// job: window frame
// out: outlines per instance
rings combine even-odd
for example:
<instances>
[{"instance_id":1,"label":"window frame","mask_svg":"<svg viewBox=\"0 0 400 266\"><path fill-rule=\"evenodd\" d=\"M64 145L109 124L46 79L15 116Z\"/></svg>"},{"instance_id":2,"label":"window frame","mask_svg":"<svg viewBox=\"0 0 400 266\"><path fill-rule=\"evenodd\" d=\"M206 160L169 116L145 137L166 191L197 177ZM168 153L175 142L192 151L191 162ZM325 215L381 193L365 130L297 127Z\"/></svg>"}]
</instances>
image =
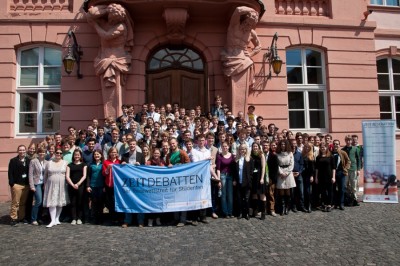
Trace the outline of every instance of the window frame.
<instances>
[{"instance_id":1,"label":"window frame","mask_svg":"<svg viewBox=\"0 0 400 266\"><path fill-rule=\"evenodd\" d=\"M60 108L61 106L61 78L59 85L43 85L45 68L44 61L45 48L49 48L57 50L61 52L63 50L59 46L43 44L36 44L22 47L16 51L17 52L16 92L15 117L14 127L15 137L30 137L34 138L36 137L40 138L50 134L54 134L56 132L43 132L43 114L47 113L44 109L43 103L44 101L43 94L48 93L60 93ZM37 94L37 111L31 112L37 115L36 124L36 132L20 132L20 114L25 112L21 111L21 103L20 105L21 95L25 93L33 93ZM28 50L36 48L39 48L38 59L38 85L20 85L21 79L21 68L22 52ZM60 72L62 69L62 63L60 59ZM61 110L52 112L61 114ZM50 66L54 68L58 66ZM62 78L62 71L61 73Z\"/></svg>"},{"instance_id":2,"label":"window frame","mask_svg":"<svg viewBox=\"0 0 400 266\"><path fill-rule=\"evenodd\" d=\"M321 133L329 132L328 119L327 97L326 74L326 68L325 59L326 53L322 50L311 47L303 46L298 46L294 47L286 48L286 51L293 50L300 50L301 56L301 64L303 84L293 84L287 83L288 96L287 99L289 99L289 92L303 92L303 97L305 120L305 128L290 128L289 113L291 111L302 110L304 109L289 109L289 101L288 104L288 114L289 130L300 130L304 132L323 132ZM324 118L325 128L311 128L310 117L310 111L317 110L321 109L310 109L309 104L309 92L323 92ZM307 68L317 68L313 67L307 66L306 50L311 50L320 53L321 57L321 66L322 84L308 84L308 77ZM288 65L286 67L292 67L295 65Z\"/></svg>"},{"instance_id":3,"label":"window frame","mask_svg":"<svg viewBox=\"0 0 400 266\"><path fill-rule=\"evenodd\" d=\"M400 97L400 87L399 90L395 90L394 85L394 76L392 60L394 59L400 62L400 56L391 56L385 55L387 56L381 56L376 58L376 62L379 60L386 59L387 61L388 73L378 72L378 69L377 72L377 80L378 78L379 74L384 75L388 74L389 78L389 90L380 90L378 82L378 86L379 102L381 96L384 97L390 97L391 111L390 111L392 118L390 118L396 121L396 131L400 133L400 126L398 129L397 124L396 113L400 114L400 110L396 110L396 97ZM380 113L380 118L382 113L388 114L390 112L382 112L380 109L379 115ZM397 76L400 73L396 73Z\"/></svg>"},{"instance_id":4,"label":"window frame","mask_svg":"<svg viewBox=\"0 0 400 266\"><path fill-rule=\"evenodd\" d=\"M400 7L400 3L399 3L396 5L389 5L387 4L387 0L382 0L382 4L375 3L371 3L374 1L370 0L369 3L371 5L375 6L379 6L394 7Z\"/></svg>"}]
</instances>

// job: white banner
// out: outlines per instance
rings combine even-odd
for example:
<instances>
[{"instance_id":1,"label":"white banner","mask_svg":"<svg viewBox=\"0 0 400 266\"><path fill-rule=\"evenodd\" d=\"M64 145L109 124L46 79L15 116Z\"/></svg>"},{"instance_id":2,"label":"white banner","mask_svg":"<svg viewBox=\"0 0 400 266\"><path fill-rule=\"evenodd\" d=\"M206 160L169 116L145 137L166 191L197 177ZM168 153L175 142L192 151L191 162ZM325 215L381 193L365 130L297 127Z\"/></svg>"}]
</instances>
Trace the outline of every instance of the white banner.
<instances>
[{"instance_id":1,"label":"white banner","mask_svg":"<svg viewBox=\"0 0 400 266\"><path fill-rule=\"evenodd\" d=\"M398 196L396 172L396 148L395 146L396 120L367 120L362 122L363 135L364 153L364 202L373 202L398 203Z\"/></svg>"}]
</instances>

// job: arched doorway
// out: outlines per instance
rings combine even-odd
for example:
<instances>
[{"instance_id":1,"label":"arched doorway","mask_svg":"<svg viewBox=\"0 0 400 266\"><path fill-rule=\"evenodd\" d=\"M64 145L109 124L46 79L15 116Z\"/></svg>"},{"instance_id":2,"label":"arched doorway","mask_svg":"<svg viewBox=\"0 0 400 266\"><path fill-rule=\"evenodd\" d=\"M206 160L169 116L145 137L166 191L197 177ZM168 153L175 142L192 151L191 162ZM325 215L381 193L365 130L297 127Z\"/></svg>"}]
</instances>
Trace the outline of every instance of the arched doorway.
<instances>
[{"instance_id":1,"label":"arched doorway","mask_svg":"<svg viewBox=\"0 0 400 266\"><path fill-rule=\"evenodd\" d=\"M159 106L169 103L177 103L181 106L187 109L191 109L201 105L202 110L208 110L208 100L207 89L205 83L205 70L203 61L200 54L190 48L186 47L174 48L168 47L156 50L149 58L147 66L147 102L152 102Z\"/></svg>"}]
</instances>

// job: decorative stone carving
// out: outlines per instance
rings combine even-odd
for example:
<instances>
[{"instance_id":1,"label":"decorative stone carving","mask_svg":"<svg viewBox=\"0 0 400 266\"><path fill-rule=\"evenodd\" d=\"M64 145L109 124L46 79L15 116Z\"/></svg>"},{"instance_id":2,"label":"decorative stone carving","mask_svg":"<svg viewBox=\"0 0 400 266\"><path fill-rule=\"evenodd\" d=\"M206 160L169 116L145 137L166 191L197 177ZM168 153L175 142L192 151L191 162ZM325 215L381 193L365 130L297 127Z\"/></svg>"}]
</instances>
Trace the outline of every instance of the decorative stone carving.
<instances>
[{"instance_id":1,"label":"decorative stone carving","mask_svg":"<svg viewBox=\"0 0 400 266\"><path fill-rule=\"evenodd\" d=\"M291 15L314 16L320 16L325 17L329 16L328 7L330 4L331 0L293 0L279 0L275 0L276 14L283 15ZM291 6L294 2L294 8Z\"/></svg>"},{"instance_id":2,"label":"decorative stone carving","mask_svg":"<svg viewBox=\"0 0 400 266\"><path fill-rule=\"evenodd\" d=\"M37 12L60 11L68 11L72 10L72 0L11 0L10 3L9 7L9 11Z\"/></svg>"},{"instance_id":3,"label":"decorative stone carving","mask_svg":"<svg viewBox=\"0 0 400 266\"><path fill-rule=\"evenodd\" d=\"M182 42L185 36L185 30L186 22L189 17L187 10L183 8L166 8L164 11L163 16L166 22L167 30L167 38L173 43L178 43Z\"/></svg>"},{"instance_id":4,"label":"decorative stone carving","mask_svg":"<svg viewBox=\"0 0 400 266\"><path fill-rule=\"evenodd\" d=\"M232 106L238 107L238 110L233 110L234 112L241 111L245 111L248 91L253 87L255 82L254 77L254 61L250 58L257 54L261 51L261 47L259 39L254 29L258 21L258 13L253 9L245 6L241 6L236 8L231 18L227 33L226 47L221 51L221 60L223 64L223 71L226 77L230 80L230 84L232 88L232 93L233 101ZM250 41L255 47L250 51L246 50Z\"/></svg>"},{"instance_id":5,"label":"decorative stone carving","mask_svg":"<svg viewBox=\"0 0 400 266\"><path fill-rule=\"evenodd\" d=\"M126 82L126 75L130 69L131 59L130 50L133 46L133 23L125 8L118 4L113 3L108 5L99 5L90 7L87 14L88 23L94 27L101 40L101 46L98 55L95 59L94 64L96 75L100 76L105 117L111 116L116 117L120 115L120 107L122 104L122 90Z\"/></svg>"}]
</instances>

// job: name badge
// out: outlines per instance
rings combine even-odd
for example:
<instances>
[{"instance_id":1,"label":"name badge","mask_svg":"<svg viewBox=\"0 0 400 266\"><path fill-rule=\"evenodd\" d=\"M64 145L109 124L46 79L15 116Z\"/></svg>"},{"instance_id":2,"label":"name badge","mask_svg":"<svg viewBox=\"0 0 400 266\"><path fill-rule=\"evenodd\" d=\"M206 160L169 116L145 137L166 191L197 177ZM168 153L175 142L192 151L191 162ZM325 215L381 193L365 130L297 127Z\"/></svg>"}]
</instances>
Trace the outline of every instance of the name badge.
<instances>
[{"instance_id":1,"label":"name badge","mask_svg":"<svg viewBox=\"0 0 400 266\"><path fill-rule=\"evenodd\" d=\"M22 177L22 178L26 178L27 176L27 174L23 174Z\"/></svg>"}]
</instances>

